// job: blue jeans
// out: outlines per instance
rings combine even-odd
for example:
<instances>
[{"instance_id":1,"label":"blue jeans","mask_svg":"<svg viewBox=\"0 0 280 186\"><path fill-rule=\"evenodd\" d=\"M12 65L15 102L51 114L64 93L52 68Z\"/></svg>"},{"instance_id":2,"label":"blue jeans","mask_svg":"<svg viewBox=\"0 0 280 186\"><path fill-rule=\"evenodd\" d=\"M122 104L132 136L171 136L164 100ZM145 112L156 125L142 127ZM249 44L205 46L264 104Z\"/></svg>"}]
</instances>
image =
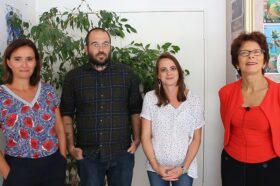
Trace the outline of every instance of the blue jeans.
<instances>
[{"instance_id":1,"label":"blue jeans","mask_svg":"<svg viewBox=\"0 0 280 186\"><path fill-rule=\"evenodd\" d=\"M91 159L90 157L85 157L84 159L80 160L77 161L78 171L81 181L81 186L104 186L105 184L105 177L106 175L107 179L108 186L131 186L133 173L134 161L134 154L133 154L126 152L125 153L121 155L114 159L110 160Z\"/></svg>"},{"instance_id":2,"label":"blue jeans","mask_svg":"<svg viewBox=\"0 0 280 186\"><path fill-rule=\"evenodd\" d=\"M168 186L170 185L170 181L166 181L161 178L161 176L156 173L151 171L146 171L148 172L148 176L149 180L151 186ZM173 186L192 186L193 180L194 179L190 177L186 174L182 174L184 175L180 176L178 181L171 181L172 185Z\"/></svg>"}]
</instances>

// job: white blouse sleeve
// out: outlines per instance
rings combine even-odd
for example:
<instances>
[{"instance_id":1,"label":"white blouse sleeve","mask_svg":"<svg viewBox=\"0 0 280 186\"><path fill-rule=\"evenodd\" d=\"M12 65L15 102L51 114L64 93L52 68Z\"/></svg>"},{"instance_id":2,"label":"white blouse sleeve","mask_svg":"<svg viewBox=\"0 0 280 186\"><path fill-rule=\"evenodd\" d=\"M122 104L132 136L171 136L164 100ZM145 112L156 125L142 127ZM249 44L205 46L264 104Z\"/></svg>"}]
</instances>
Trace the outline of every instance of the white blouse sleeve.
<instances>
[{"instance_id":1,"label":"white blouse sleeve","mask_svg":"<svg viewBox=\"0 0 280 186\"><path fill-rule=\"evenodd\" d=\"M201 104L201 102L198 96L195 96L195 100L194 115L196 119L196 120L194 128L197 129L201 128L204 124L205 126L204 111L204 110Z\"/></svg>"},{"instance_id":2,"label":"white blouse sleeve","mask_svg":"<svg viewBox=\"0 0 280 186\"><path fill-rule=\"evenodd\" d=\"M153 101L151 100L152 92L148 92L144 97L142 109L142 111L140 115L141 117L151 121L152 117L151 102Z\"/></svg>"}]
</instances>

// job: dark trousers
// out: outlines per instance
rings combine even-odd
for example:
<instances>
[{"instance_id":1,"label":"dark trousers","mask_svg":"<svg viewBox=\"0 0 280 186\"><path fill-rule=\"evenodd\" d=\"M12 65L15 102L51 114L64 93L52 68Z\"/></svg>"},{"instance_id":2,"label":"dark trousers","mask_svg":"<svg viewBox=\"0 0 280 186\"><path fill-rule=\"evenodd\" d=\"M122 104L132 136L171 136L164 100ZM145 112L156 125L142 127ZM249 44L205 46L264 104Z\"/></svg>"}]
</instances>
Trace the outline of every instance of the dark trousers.
<instances>
[{"instance_id":1,"label":"dark trousers","mask_svg":"<svg viewBox=\"0 0 280 186\"><path fill-rule=\"evenodd\" d=\"M134 163L134 154L126 152L125 153L112 160L107 160L93 159L89 157L85 157L84 159L77 161L78 171L81 181L81 186L105 186L105 175L107 179L108 186L131 186L132 182L133 171Z\"/></svg>"},{"instance_id":2,"label":"dark trousers","mask_svg":"<svg viewBox=\"0 0 280 186\"><path fill-rule=\"evenodd\" d=\"M280 158L278 157L265 162L259 163L246 163L240 162L234 159L224 150L223 151L221 157L221 165L222 185L225 186L280 186Z\"/></svg>"},{"instance_id":3,"label":"dark trousers","mask_svg":"<svg viewBox=\"0 0 280 186\"><path fill-rule=\"evenodd\" d=\"M8 156L6 154L5 158L11 168L7 178L3 183L3 186L62 186L64 185L66 169L66 159L58 152L46 157L36 159L28 158L20 158Z\"/></svg>"}]
</instances>

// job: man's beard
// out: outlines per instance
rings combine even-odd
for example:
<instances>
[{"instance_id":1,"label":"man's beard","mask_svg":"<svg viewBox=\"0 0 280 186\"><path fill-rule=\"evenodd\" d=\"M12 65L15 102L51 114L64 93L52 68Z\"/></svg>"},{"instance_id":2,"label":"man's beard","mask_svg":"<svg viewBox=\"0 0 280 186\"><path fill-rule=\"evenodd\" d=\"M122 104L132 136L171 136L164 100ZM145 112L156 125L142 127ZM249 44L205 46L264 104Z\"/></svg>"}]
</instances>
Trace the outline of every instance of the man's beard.
<instances>
[{"instance_id":1,"label":"man's beard","mask_svg":"<svg viewBox=\"0 0 280 186\"><path fill-rule=\"evenodd\" d=\"M102 67L106 66L111 59L111 52L110 52L103 62L102 62L96 58L91 54L90 53L88 54L89 60L93 66L94 65L96 67ZM101 52L96 55L97 56L101 54L105 55L107 55L103 52Z\"/></svg>"}]
</instances>

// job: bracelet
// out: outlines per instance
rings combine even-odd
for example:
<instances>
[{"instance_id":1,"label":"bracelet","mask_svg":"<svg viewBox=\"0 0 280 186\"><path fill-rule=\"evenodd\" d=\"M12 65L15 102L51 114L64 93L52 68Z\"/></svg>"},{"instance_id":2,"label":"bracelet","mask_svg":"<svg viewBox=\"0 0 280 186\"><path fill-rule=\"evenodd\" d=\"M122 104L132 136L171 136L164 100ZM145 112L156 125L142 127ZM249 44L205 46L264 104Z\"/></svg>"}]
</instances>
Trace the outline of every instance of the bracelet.
<instances>
[{"instance_id":1,"label":"bracelet","mask_svg":"<svg viewBox=\"0 0 280 186\"><path fill-rule=\"evenodd\" d=\"M188 172L188 171L187 167L183 166L181 166L182 172L182 174L187 174Z\"/></svg>"}]
</instances>

